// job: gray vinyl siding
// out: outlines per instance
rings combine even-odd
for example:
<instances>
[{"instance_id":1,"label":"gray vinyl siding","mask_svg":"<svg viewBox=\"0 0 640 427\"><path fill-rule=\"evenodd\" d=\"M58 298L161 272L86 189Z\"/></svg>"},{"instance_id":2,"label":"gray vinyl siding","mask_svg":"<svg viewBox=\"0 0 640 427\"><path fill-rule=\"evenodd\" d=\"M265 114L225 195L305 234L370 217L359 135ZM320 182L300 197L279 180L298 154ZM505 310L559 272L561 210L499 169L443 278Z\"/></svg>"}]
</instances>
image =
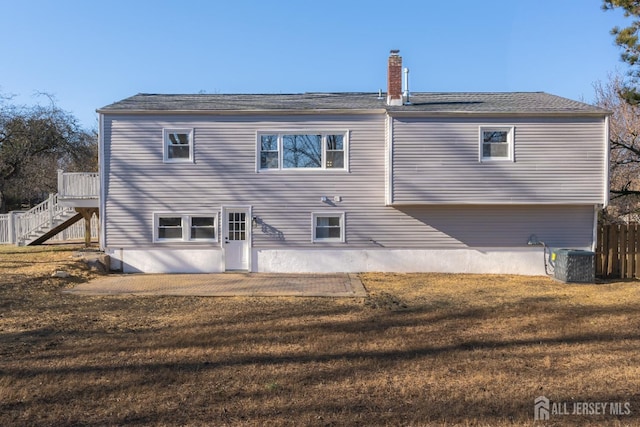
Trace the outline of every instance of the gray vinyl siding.
<instances>
[{"instance_id":1,"label":"gray vinyl siding","mask_svg":"<svg viewBox=\"0 0 640 427\"><path fill-rule=\"evenodd\" d=\"M487 204L537 204L541 203L596 204L604 202L605 168L605 155L604 118L575 117L555 118L539 118L503 117L499 118L458 117L454 118L393 118L393 161L392 204L480 203ZM496 125L514 126L514 161L479 162L479 126Z\"/></svg>"},{"instance_id":2,"label":"gray vinyl siding","mask_svg":"<svg viewBox=\"0 0 640 427\"><path fill-rule=\"evenodd\" d=\"M105 156L102 164L105 175L105 247L117 248L220 246L221 243L153 243L153 212L173 212L183 214L210 212L219 214L223 205L251 206L259 222L252 231L254 248L407 248L524 247L530 233L551 245L573 247L590 246L594 211L588 202L583 205L526 206L508 205L476 206L461 205L385 207L385 117L381 114L362 115L290 116L125 115L105 114L103 132ZM256 132L297 131L349 131L349 171L278 171L256 172ZM163 163L163 128L194 128L195 163ZM346 212L346 243L311 243L311 212ZM406 130L396 121L393 132L402 139L394 154L395 170L394 186L411 177L401 169L411 159L410 152L421 154L425 144L411 146ZM515 150L518 157L536 156L543 158L531 145L524 144ZM517 141L526 140L528 126L517 122ZM320 201L321 196L340 196L343 201L326 203ZM462 156L465 162L477 162L477 152ZM462 177L456 177L460 184L477 185ZM412 183L412 188L420 184L430 190L428 181ZM477 126L473 140L477 151ZM440 129L442 139L446 139L446 129ZM561 174L563 170L557 168L549 173ZM444 128L457 128L457 123L451 123ZM448 153L439 154L442 163ZM460 154L455 161L462 168ZM594 149L592 156L602 158ZM587 127L594 128L595 124L586 122ZM431 128L426 123L421 129Z\"/></svg>"},{"instance_id":3,"label":"gray vinyl siding","mask_svg":"<svg viewBox=\"0 0 640 427\"><path fill-rule=\"evenodd\" d=\"M396 227L394 238L412 241L412 246L422 244L427 248L480 248L485 247L508 248L525 247L530 234L534 234L551 247L587 248L592 244L594 216L594 206L566 205L444 205L425 206L398 206L397 211L404 216L404 220L410 227Z\"/></svg>"},{"instance_id":4,"label":"gray vinyl siding","mask_svg":"<svg viewBox=\"0 0 640 427\"><path fill-rule=\"evenodd\" d=\"M153 229L151 221L154 212L171 212L184 213L209 211L219 212L222 205L251 205L261 224L253 230L254 246L318 246L311 243L311 211L347 211L347 223L351 220L347 207L354 206L364 210L384 205L384 115L377 115L250 117L220 116L133 116L105 115L104 125L106 189L106 245L113 247L137 247L151 244ZM256 172L256 135L258 131L349 132L349 171L335 170L315 171L305 170ZM162 131L165 127L194 128L195 163L162 163ZM321 196L342 196L342 202L322 203ZM178 246L187 244L171 243Z\"/></svg>"}]
</instances>

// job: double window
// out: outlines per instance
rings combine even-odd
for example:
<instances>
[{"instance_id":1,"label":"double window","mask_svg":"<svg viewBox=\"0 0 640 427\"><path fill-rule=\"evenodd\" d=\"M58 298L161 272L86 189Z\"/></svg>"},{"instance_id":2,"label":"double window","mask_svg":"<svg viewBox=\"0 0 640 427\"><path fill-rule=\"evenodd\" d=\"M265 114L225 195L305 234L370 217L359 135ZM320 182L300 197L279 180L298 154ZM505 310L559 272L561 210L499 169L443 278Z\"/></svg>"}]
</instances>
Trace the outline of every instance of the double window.
<instances>
[{"instance_id":1,"label":"double window","mask_svg":"<svg viewBox=\"0 0 640 427\"><path fill-rule=\"evenodd\" d=\"M499 126L495 127L483 126L480 129L480 146L479 161L508 160L513 160L514 146L514 127L510 126Z\"/></svg>"},{"instance_id":2,"label":"double window","mask_svg":"<svg viewBox=\"0 0 640 427\"><path fill-rule=\"evenodd\" d=\"M164 162L193 162L193 129L163 129L163 136L164 145L163 150L163 158Z\"/></svg>"},{"instance_id":3,"label":"double window","mask_svg":"<svg viewBox=\"0 0 640 427\"><path fill-rule=\"evenodd\" d=\"M154 214L154 241L158 242L169 241L217 241L217 214Z\"/></svg>"},{"instance_id":4,"label":"double window","mask_svg":"<svg viewBox=\"0 0 640 427\"><path fill-rule=\"evenodd\" d=\"M312 242L345 242L345 223L344 225L345 216L343 212L334 212L328 213L316 212L312 214Z\"/></svg>"},{"instance_id":5,"label":"double window","mask_svg":"<svg viewBox=\"0 0 640 427\"><path fill-rule=\"evenodd\" d=\"M267 170L308 169L347 169L347 160L348 156L347 149L347 133L319 133L258 133L258 170Z\"/></svg>"}]
</instances>

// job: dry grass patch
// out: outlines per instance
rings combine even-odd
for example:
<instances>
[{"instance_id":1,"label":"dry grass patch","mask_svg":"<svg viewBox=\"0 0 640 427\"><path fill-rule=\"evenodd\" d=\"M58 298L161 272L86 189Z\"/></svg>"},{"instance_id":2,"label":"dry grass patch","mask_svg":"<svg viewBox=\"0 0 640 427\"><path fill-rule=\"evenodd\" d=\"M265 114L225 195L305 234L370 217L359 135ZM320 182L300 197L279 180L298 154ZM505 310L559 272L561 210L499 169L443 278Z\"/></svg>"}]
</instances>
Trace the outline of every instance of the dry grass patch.
<instances>
[{"instance_id":1,"label":"dry grass patch","mask_svg":"<svg viewBox=\"0 0 640 427\"><path fill-rule=\"evenodd\" d=\"M94 276L72 257L75 248L51 247L28 249L0 247L0 425L499 425L533 425L533 399L542 394L557 402L630 402L631 415L553 416L547 425L634 425L640 423L640 331L639 293L636 281L593 285L566 285L541 277L417 274L366 274L360 275L371 296L364 299L290 298L91 297L59 293L61 289ZM72 273L69 279L50 278L50 274L60 268Z\"/></svg>"}]
</instances>

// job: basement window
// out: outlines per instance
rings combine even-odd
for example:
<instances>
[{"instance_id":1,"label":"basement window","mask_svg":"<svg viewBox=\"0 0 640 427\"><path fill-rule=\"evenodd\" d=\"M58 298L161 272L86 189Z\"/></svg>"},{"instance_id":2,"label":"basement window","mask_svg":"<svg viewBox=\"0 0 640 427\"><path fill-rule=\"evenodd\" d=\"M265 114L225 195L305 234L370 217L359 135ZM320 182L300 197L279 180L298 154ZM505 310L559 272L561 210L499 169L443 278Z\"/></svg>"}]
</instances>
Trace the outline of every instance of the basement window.
<instances>
[{"instance_id":1,"label":"basement window","mask_svg":"<svg viewBox=\"0 0 640 427\"><path fill-rule=\"evenodd\" d=\"M215 217L211 216L191 216L190 219L190 240L216 240L216 224Z\"/></svg>"},{"instance_id":2,"label":"basement window","mask_svg":"<svg viewBox=\"0 0 640 427\"><path fill-rule=\"evenodd\" d=\"M312 215L312 229L313 231L312 242L345 242L345 233L344 220L345 216L344 212L333 212L329 213L315 212Z\"/></svg>"},{"instance_id":3,"label":"basement window","mask_svg":"<svg viewBox=\"0 0 640 427\"><path fill-rule=\"evenodd\" d=\"M217 214L166 214L156 213L154 216L154 242L195 242L202 241L217 242Z\"/></svg>"},{"instance_id":4,"label":"basement window","mask_svg":"<svg viewBox=\"0 0 640 427\"><path fill-rule=\"evenodd\" d=\"M163 158L164 162L193 162L193 129L164 129L163 132L164 147L163 152Z\"/></svg>"},{"instance_id":5,"label":"basement window","mask_svg":"<svg viewBox=\"0 0 640 427\"><path fill-rule=\"evenodd\" d=\"M480 129L479 159L481 162L499 160L513 161L514 143L514 127L510 126L500 126L496 127L482 126Z\"/></svg>"},{"instance_id":6,"label":"basement window","mask_svg":"<svg viewBox=\"0 0 640 427\"><path fill-rule=\"evenodd\" d=\"M179 216L163 216L158 218L157 233L157 240L182 240L183 236L183 227L182 218Z\"/></svg>"}]
</instances>

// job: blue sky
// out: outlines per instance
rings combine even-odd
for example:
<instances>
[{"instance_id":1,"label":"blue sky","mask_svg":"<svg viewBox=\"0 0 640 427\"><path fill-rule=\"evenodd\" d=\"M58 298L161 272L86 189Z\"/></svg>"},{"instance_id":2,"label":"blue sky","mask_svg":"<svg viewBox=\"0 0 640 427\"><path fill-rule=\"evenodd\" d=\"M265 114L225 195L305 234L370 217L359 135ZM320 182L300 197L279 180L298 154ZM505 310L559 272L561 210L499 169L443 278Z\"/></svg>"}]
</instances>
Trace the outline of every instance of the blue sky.
<instances>
[{"instance_id":1,"label":"blue sky","mask_svg":"<svg viewBox=\"0 0 640 427\"><path fill-rule=\"evenodd\" d=\"M137 93L278 93L368 91L386 90L386 62L390 49L400 49L406 67L410 68L411 91L543 91L591 103L594 98L593 83L607 80L609 73L628 71L609 32L614 25L626 25L621 11L601 11L601 0L486 0L321 1L237 0L233 1L59 0L0 0L3 21L0 27L0 95L15 95L13 103L33 104L45 101L33 95L42 91L54 95L59 106L75 115L87 128L97 125L95 109Z\"/></svg>"}]
</instances>

